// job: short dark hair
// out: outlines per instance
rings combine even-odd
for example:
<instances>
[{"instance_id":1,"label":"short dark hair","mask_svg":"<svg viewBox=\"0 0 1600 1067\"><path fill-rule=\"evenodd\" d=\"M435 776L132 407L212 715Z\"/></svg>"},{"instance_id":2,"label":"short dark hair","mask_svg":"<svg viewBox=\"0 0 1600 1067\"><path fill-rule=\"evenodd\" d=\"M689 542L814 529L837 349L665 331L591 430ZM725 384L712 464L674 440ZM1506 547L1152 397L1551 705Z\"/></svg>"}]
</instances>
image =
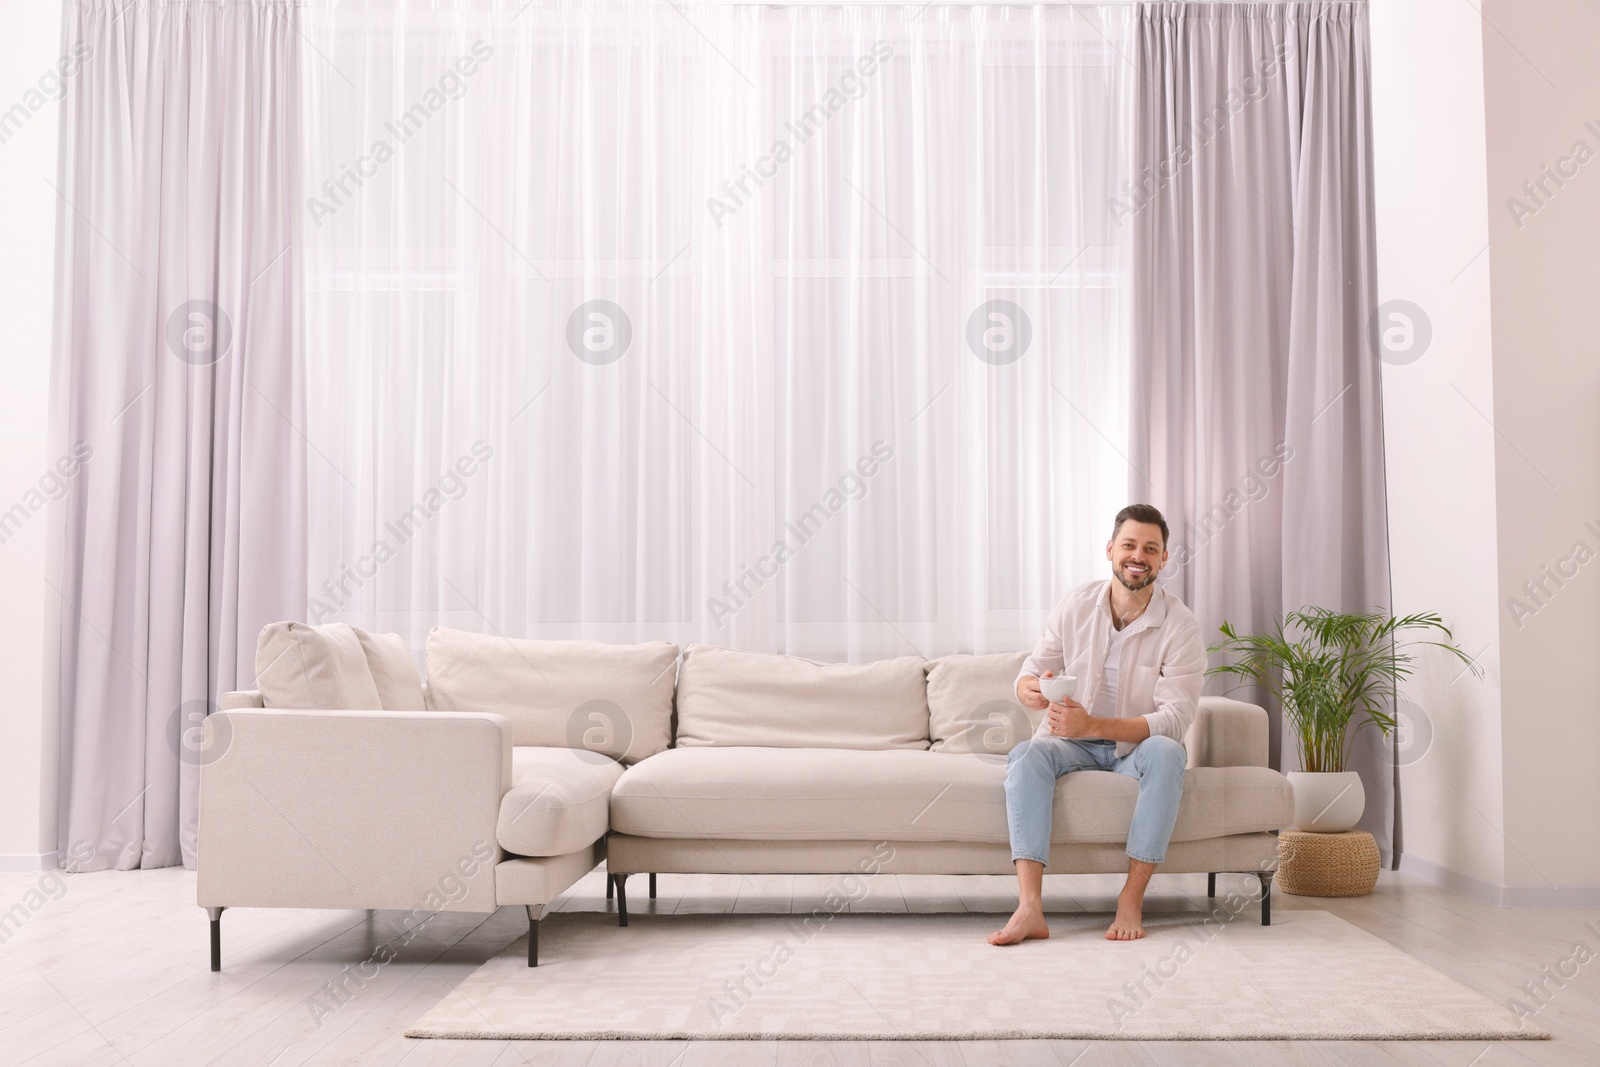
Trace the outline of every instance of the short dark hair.
<instances>
[{"instance_id":1,"label":"short dark hair","mask_svg":"<svg viewBox=\"0 0 1600 1067\"><path fill-rule=\"evenodd\" d=\"M1130 504L1119 511L1116 516L1112 537L1114 542L1124 522L1129 521L1157 525L1161 531L1163 549L1167 545L1169 538L1169 530L1167 522L1161 512L1150 504Z\"/></svg>"}]
</instances>

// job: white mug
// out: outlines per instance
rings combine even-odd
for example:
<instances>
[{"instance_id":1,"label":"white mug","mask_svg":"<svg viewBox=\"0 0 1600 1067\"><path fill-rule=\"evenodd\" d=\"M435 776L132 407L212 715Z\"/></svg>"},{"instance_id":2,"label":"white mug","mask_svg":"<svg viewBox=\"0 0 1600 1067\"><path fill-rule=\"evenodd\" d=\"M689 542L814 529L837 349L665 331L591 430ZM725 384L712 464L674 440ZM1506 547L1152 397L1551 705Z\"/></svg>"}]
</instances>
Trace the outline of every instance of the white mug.
<instances>
[{"instance_id":1,"label":"white mug","mask_svg":"<svg viewBox=\"0 0 1600 1067\"><path fill-rule=\"evenodd\" d=\"M1050 703L1060 704L1075 696L1078 680L1076 676L1056 676L1047 678L1043 677L1038 678L1041 693Z\"/></svg>"}]
</instances>

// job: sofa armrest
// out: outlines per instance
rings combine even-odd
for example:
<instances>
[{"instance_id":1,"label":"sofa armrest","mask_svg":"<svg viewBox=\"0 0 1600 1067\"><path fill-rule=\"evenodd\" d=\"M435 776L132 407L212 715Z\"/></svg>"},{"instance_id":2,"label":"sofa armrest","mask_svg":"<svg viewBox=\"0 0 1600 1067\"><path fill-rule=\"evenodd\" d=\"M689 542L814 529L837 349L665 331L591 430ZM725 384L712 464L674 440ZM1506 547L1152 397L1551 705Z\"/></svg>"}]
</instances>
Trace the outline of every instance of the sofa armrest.
<instances>
[{"instance_id":1,"label":"sofa armrest","mask_svg":"<svg viewBox=\"0 0 1600 1067\"><path fill-rule=\"evenodd\" d=\"M1223 697L1200 697L1196 718L1185 738L1190 767L1269 766L1269 732L1267 712L1259 706Z\"/></svg>"},{"instance_id":2,"label":"sofa armrest","mask_svg":"<svg viewBox=\"0 0 1600 1067\"><path fill-rule=\"evenodd\" d=\"M234 691L223 694L220 706L222 710L261 708L265 706L261 692L257 690L249 690L247 691Z\"/></svg>"},{"instance_id":3,"label":"sofa armrest","mask_svg":"<svg viewBox=\"0 0 1600 1067\"><path fill-rule=\"evenodd\" d=\"M201 763L196 893L200 906L408 909L487 912L495 909L494 866L500 856L495 833L501 799L510 786L512 744L509 722L498 714L228 709L206 718Z\"/></svg>"}]
</instances>

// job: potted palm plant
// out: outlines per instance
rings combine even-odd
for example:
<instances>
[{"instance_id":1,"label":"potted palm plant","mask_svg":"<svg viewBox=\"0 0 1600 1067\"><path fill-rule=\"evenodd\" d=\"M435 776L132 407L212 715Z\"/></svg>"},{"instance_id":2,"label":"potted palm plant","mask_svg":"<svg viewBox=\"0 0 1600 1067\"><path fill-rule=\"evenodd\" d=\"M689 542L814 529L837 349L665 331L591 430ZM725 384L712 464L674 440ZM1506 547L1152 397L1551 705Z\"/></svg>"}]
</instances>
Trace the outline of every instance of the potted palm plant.
<instances>
[{"instance_id":1,"label":"potted palm plant","mask_svg":"<svg viewBox=\"0 0 1600 1067\"><path fill-rule=\"evenodd\" d=\"M1207 650L1237 658L1207 669L1207 674L1233 675L1243 679L1236 688L1253 682L1279 699L1285 720L1297 734L1301 770L1287 773L1295 791L1296 829L1336 833L1353 827L1364 811L1364 792L1358 773L1345 769L1353 740L1362 729L1374 726L1387 736L1397 723L1391 712L1399 682L1411 673L1412 658L1404 649L1418 644L1444 648L1481 676L1481 667L1452 642L1453 636L1436 613L1421 613L1397 617L1388 612L1346 613L1308 606L1283 617L1269 633L1241 635L1225 620L1219 629L1226 639ZM1401 634L1412 631L1437 632L1447 640L1396 640Z\"/></svg>"}]
</instances>

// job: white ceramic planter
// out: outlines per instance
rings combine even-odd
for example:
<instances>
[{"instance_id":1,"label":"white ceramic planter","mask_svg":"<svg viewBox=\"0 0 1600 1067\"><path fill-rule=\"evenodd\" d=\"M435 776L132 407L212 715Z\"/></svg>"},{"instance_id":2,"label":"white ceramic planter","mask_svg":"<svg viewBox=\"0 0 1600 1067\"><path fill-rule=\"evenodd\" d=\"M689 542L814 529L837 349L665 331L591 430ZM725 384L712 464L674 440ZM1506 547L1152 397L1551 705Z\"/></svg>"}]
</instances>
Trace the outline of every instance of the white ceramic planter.
<instances>
[{"instance_id":1,"label":"white ceramic planter","mask_svg":"<svg viewBox=\"0 0 1600 1067\"><path fill-rule=\"evenodd\" d=\"M1361 816L1365 805L1364 789L1358 772L1317 772L1291 771L1286 773L1295 793L1295 828L1304 831L1335 833L1352 829Z\"/></svg>"}]
</instances>

